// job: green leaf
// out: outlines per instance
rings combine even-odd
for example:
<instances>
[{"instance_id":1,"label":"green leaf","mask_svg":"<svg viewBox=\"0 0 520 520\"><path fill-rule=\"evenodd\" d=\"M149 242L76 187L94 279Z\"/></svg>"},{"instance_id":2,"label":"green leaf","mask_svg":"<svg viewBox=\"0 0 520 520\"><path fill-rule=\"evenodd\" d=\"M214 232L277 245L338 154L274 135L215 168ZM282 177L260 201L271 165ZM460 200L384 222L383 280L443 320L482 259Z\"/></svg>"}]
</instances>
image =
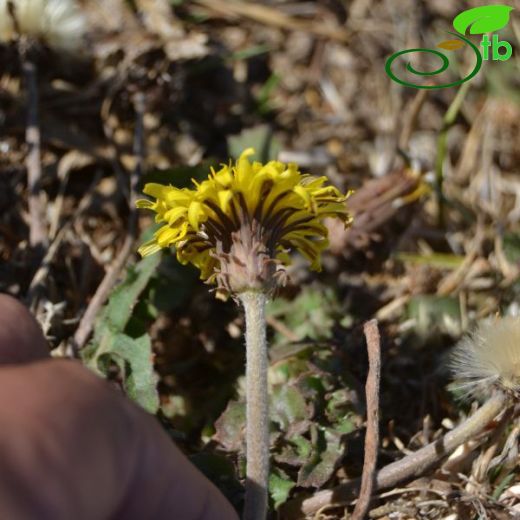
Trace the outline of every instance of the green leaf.
<instances>
[{"instance_id":1,"label":"green leaf","mask_svg":"<svg viewBox=\"0 0 520 520\"><path fill-rule=\"evenodd\" d=\"M332 423L336 423L336 428L341 429L342 433L348 433L356 428L354 423L353 423L355 415L353 412L352 398L352 394L347 388L342 388L334 391L327 396L327 403L325 412L327 417Z\"/></svg>"},{"instance_id":2,"label":"green leaf","mask_svg":"<svg viewBox=\"0 0 520 520\"><path fill-rule=\"evenodd\" d=\"M124 334L118 334L114 336L113 348L109 353L114 356L118 356L126 362L129 366L129 370L126 371L126 377L124 382L124 386L130 398L137 402L145 409L151 413L155 413L159 407L159 399L157 389L158 378L153 368L153 355L150 338L147 333L137 338L132 338Z\"/></svg>"},{"instance_id":3,"label":"green leaf","mask_svg":"<svg viewBox=\"0 0 520 520\"><path fill-rule=\"evenodd\" d=\"M108 326L116 331L123 331L131 315L138 298L147 285L151 277L155 272L161 260L161 254L154 254L143 259L134 266L128 268L125 280L118 285L113 291L107 304L101 312L95 329L96 331L103 330L105 326Z\"/></svg>"},{"instance_id":4,"label":"green leaf","mask_svg":"<svg viewBox=\"0 0 520 520\"><path fill-rule=\"evenodd\" d=\"M489 5L477 7L464 11L455 17L453 21L453 26L460 34L466 34L467 29L470 28L469 34L482 34L496 31L506 26L509 21L510 13L514 8L506 5Z\"/></svg>"},{"instance_id":5,"label":"green leaf","mask_svg":"<svg viewBox=\"0 0 520 520\"><path fill-rule=\"evenodd\" d=\"M418 295L410 299L407 306L407 316L415 321L415 331L419 336L426 337L440 333L449 334L453 336L459 336L462 331L459 300L457 298L448 296L444 297L433 295Z\"/></svg>"},{"instance_id":6,"label":"green leaf","mask_svg":"<svg viewBox=\"0 0 520 520\"><path fill-rule=\"evenodd\" d=\"M297 379L296 385L306 399L316 403L321 400L325 392L324 380L321 376L310 374L304 374Z\"/></svg>"},{"instance_id":7,"label":"green leaf","mask_svg":"<svg viewBox=\"0 0 520 520\"><path fill-rule=\"evenodd\" d=\"M123 385L128 396L149 412L156 413L159 407L159 399L156 386L158 379L153 367L153 356L150 339L147 333L137 338L133 338L123 333L117 333L108 330L98 347L94 352L90 359L85 359L86 365L101 376L106 376L111 361L117 364L123 379Z\"/></svg>"},{"instance_id":8,"label":"green leaf","mask_svg":"<svg viewBox=\"0 0 520 520\"><path fill-rule=\"evenodd\" d=\"M226 449L230 451L237 451L241 450L243 442L246 416L246 407L244 402L232 401L228 404L226 409L215 423L215 428L216 432L214 438Z\"/></svg>"},{"instance_id":9,"label":"green leaf","mask_svg":"<svg viewBox=\"0 0 520 520\"><path fill-rule=\"evenodd\" d=\"M274 48L266 44L261 44L259 45L253 45L242 50L237 51L232 53L229 60L236 61L245 60L264 54L269 53Z\"/></svg>"},{"instance_id":10,"label":"green leaf","mask_svg":"<svg viewBox=\"0 0 520 520\"><path fill-rule=\"evenodd\" d=\"M334 430L340 434L345 435L352 432L356 429L356 418L355 414L351 412L344 417L338 420L335 424Z\"/></svg>"},{"instance_id":11,"label":"green leaf","mask_svg":"<svg viewBox=\"0 0 520 520\"><path fill-rule=\"evenodd\" d=\"M299 457L300 457L304 460L307 460L311 454L312 446L309 440L302 436L295 436L290 439L290 442L296 447L296 451Z\"/></svg>"},{"instance_id":12,"label":"green leaf","mask_svg":"<svg viewBox=\"0 0 520 520\"><path fill-rule=\"evenodd\" d=\"M341 434L331 429L325 429L319 431L315 444L313 446L313 452L307 463L302 466L298 474L298 485L304 487L321 487L329 480L339 463L343 455L343 451L341 445Z\"/></svg>"},{"instance_id":13,"label":"green leaf","mask_svg":"<svg viewBox=\"0 0 520 520\"><path fill-rule=\"evenodd\" d=\"M421 265L427 265L441 269L456 269L462 264L465 258L464 256L445 253L437 253L425 254L402 252L397 252L395 257L406 263Z\"/></svg>"},{"instance_id":14,"label":"green leaf","mask_svg":"<svg viewBox=\"0 0 520 520\"><path fill-rule=\"evenodd\" d=\"M237 159L244 150L250 147L254 147L256 154L250 158L252 160L266 162L270 160L276 160L281 149L280 143L274 136L271 128L267 125L259 125L252 128L243 130L240 134L228 137L228 148L231 157Z\"/></svg>"},{"instance_id":15,"label":"green leaf","mask_svg":"<svg viewBox=\"0 0 520 520\"><path fill-rule=\"evenodd\" d=\"M270 407L270 416L272 421L278 423L283 431L298 423L307 419L309 414L309 409L303 396L300 390L294 386L283 385L274 388L272 393Z\"/></svg>"},{"instance_id":16,"label":"green leaf","mask_svg":"<svg viewBox=\"0 0 520 520\"><path fill-rule=\"evenodd\" d=\"M312 445L310 441L302 435L294 435L285 441L279 450L274 454L274 458L277 462L291 466L298 467L307 462L312 452Z\"/></svg>"},{"instance_id":17,"label":"green leaf","mask_svg":"<svg viewBox=\"0 0 520 520\"><path fill-rule=\"evenodd\" d=\"M273 108L271 105L270 98L272 93L278 85L281 79L280 75L273 73L267 80L262 87L259 92L256 99L257 103L257 109L260 114L263 115L267 114L273 110Z\"/></svg>"},{"instance_id":18,"label":"green leaf","mask_svg":"<svg viewBox=\"0 0 520 520\"><path fill-rule=\"evenodd\" d=\"M282 504L286 502L291 491L295 487L296 483L289 478L282 470L276 470L271 472L269 478L269 490L274 504L274 508L277 509Z\"/></svg>"},{"instance_id":19,"label":"green leaf","mask_svg":"<svg viewBox=\"0 0 520 520\"><path fill-rule=\"evenodd\" d=\"M140 295L147 286L150 279L155 272L162 256L157 254L145 258L133 266L128 268L125 279L115 288L108 302L100 312L96 322L92 341L82 352L82 358L86 365L101 376L107 376L111 361L118 365L125 390L131 398L152 414L159 409L159 399L157 389L157 377L153 368L153 355L149 336L145 334L135 337L130 336L126 330L136 304ZM135 327L136 331L141 327Z\"/></svg>"},{"instance_id":20,"label":"green leaf","mask_svg":"<svg viewBox=\"0 0 520 520\"><path fill-rule=\"evenodd\" d=\"M512 263L520 263L520 234L510 233L506 233L503 239L503 243L504 253L508 261Z\"/></svg>"},{"instance_id":21,"label":"green leaf","mask_svg":"<svg viewBox=\"0 0 520 520\"><path fill-rule=\"evenodd\" d=\"M279 319L283 317L283 322L299 341L306 339L321 340L329 339L332 335L332 330L336 318L341 315L341 308L333 289L316 286L306 286L293 301L289 301L279 298L269 303L267 309L268 315ZM275 345L286 342L286 340L280 333L276 332L274 341Z\"/></svg>"},{"instance_id":22,"label":"green leaf","mask_svg":"<svg viewBox=\"0 0 520 520\"><path fill-rule=\"evenodd\" d=\"M516 477L515 473L510 473L504 477L495 489L492 495L493 500L498 500L501 495L508 485L512 483Z\"/></svg>"},{"instance_id":23,"label":"green leaf","mask_svg":"<svg viewBox=\"0 0 520 520\"><path fill-rule=\"evenodd\" d=\"M144 175L141 183L144 187L144 184L152 182L168 185L170 184L178 188L189 187L193 187L192 180L201 181L207 178L211 167L218 166L218 161L207 159L198 164L193 166L181 165L169 169L152 171Z\"/></svg>"}]
</instances>

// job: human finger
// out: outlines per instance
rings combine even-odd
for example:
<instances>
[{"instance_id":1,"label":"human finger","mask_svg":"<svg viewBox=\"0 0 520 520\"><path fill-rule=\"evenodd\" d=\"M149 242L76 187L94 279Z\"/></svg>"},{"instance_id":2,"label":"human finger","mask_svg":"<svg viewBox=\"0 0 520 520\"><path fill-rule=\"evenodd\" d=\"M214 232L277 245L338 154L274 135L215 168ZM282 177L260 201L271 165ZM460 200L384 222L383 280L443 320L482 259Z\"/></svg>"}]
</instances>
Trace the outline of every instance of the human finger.
<instances>
[{"instance_id":1,"label":"human finger","mask_svg":"<svg viewBox=\"0 0 520 520\"><path fill-rule=\"evenodd\" d=\"M46 342L38 323L25 306L11 296L4 294L0 294L0 364L25 363L47 358L49 355L49 350Z\"/></svg>"},{"instance_id":2,"label":"human finger","mask_svg":"<svg viewBox=\"0 0 520 520\"><path fill-rule=\"evenodd\" d=\"M0 518L67 520L71 518L90 520L174 519L179 520L237 520L236 514L221 494L177 449L153 417L139 408L75 361L47 360L21 366L3 366L0 370L0 474L6 476L0 489Z\"/></svg>"}]
</instances>

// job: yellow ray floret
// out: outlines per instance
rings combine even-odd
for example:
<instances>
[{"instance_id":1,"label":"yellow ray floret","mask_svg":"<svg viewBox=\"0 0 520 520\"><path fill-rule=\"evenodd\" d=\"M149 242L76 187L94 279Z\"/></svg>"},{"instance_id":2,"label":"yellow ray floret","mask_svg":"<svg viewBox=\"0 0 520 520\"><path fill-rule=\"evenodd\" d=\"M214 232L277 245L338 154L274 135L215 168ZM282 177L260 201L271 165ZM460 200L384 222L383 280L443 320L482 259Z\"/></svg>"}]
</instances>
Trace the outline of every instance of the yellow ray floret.
<instances>
[{"instance_id":1,"label":"yellow ray floret","mask_svg":"<svg viewBox=\"0 0 520 520\"><path fill-rule=\"evenodd\" d=\"M344 195L336 188L326 184L327 178L302 174L296 165L272 161L265 164L250 161L249 157L255 153L251 148L244 151L234 165L224 165L217 171L212 170L207 180L200 183L193 181L194 189L180 188L153 183L146 184L143 192L156 200L141 200L137 202L137 207L153 210L156 214L155 221L164 224L154 235L153 239L141 246L138 252L143 256L154 253L162 248L175 245L178 259L183 263L192 263L201 270L201 278L212 281L215 275L230 270L222 264L230 258L244 269L249 262L248 255L261 255L263 264L273 263L279 266L287 265L290 258L287 253L292 250L299 250L310 262L313 269L320 270L320 254L328 244L326 227L321 223L325 217L339 217L347 226L352 221L344 203L350 193Z\"/></svg>"}]
</instances>

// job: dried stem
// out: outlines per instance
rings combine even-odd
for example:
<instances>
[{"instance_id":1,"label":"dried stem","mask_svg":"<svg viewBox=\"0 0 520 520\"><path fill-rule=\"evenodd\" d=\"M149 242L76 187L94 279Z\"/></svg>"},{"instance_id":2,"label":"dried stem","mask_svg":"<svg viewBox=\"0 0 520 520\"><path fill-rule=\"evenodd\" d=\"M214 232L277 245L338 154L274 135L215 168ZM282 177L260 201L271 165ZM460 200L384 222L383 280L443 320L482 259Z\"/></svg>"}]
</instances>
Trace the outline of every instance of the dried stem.
<instances>
[{"instance_id":1,"label":"dried stem","mask_svg":"<svg viewBox=\"0 0 520 520\"><path fill-rule=\"evenodd\" d=\"M49 235L52 241L32 279L26 297L26 303L30 308L33 313L37 314L37 310L39 302L39 297L50 269L53 261L57 254L67 231L73 226L74 221L80 217L91 202L95 187L101 178L101 171L98 171L95 175L93 180L80 201L71 219L63 225L57 233L53 233L51 228Z\"/></svg>"},{"instance_id":2,"label":"dried stem","mask_svg":"<svg viewBox=\"0 0 520 520\"><path fill-rule=\"evenodd\" d=\"M265 312L266 296L260 292L247 291L239 295L245 310L246 326L246 406L246 455L247 463L244 520L265 520L267 513L269 454L268 388L267 383L268 358L267 353Z\"/></svg>"},{"instance_id":3,"label":"dried stem","mask_svg":"<svg viewBox=\"0 0 520 520\"><path fill-rule=\"evenodd\" d=\"M362 520L365 516L368 510L372 493L375 483L375 474L377 462L379 439L379 395L381 364L380 337L378 327L377 320L370 320L364 324L364 331L367 343L369 363L369 370L366 385L367 417L367 425L365 439L365 453L360 492L359 497L352 516L352 520Z\"/></svg>"},{"instance_id":4,"label":"dried stem","mask_svg":"<svg viewBox=\"0 0 520 520\"><path fill-rule=\"evenodd\" d=\"M60 230L48 248L39 266L30 283L26 298L28 304L33 312L36 312L38 298L36 297L39 289L41 289L45 279L48 274L50 267L66 234L70 227L70 223L66 223Z\"/></svg>"},{"instance_id":5,"label":"dried stem","mask_svg":"<svg viewBox=\"0 0 520 520\"><path fill-rule=\"evenodd\" d=\"M410 104L408 109L404 116L402 130L400 134L398 144L400 149L405 150L408 145L411 136L416 126L419 115L424 104L427 99L429 92L428 90L419 90Z\"/></svg>"},{"instance_id":6,"label":"dried stem","mask_svg":"<svg viewBox=\"0 0 520 520\"><path fill-rule=\"evenodd\" d=\"M103 279L89 303L86 310L81 319L72 342L72 350L76 358L79 350L84 347L93 329L95 319L97 314L108 297L111 290L117 281L121 271L124 267L129 256L132 251L135 240L133 236L128 235L125 239L122 247L113 263L108 269Z\"/></svg>"},{"instance_id":7,"label":"dried stem","mask_svg":"<svg viewBox=\"0 0 520 520\"><path fill-rule=\"evenodd\" d=\"M26 160L28 193L29 223L30 230L29 241L32 248L40 249L41 255L46 247L48 242L45 221L45 213L41 190L41 142L38 118L38 98L37 69L35 64L27 57L25 52L21 50L20 53L27 91L28 104L27 109L26 142L28 150Z\"/></svg>"},{"instance_id":8,"label":"dried stem","mask_svg":"<svg viewBox=\"0 0 520 520\"><path fill-rule=\"evenodd\" d=\"M399 460L384 467L377 475L377 489L386 488L415 475L420 474L452 452L459 446L484 430L489 423L506 407L508 399L506 395L498 392L473 414L457 427L448 433L442 438Z\"/></svg>"},{"instance_id":9,"label":"dried stem","mask_svg":"<svg viewBox=\"0 0 520 520\"><path fill-rule=\"evenodd\" d=\"M285 30L294 30L306 32L319 36L323 38L343 42L349 41L352 35L347 31L345 27L338 28L334 26L325 27L320 24L312 23L311 20L305 21L284 13L281 9L277 9L258 2L232 2L225 0L196 0L198 4L218 13L222 13L225 16L243 17L260 23L264 25L283 28Z\"/></svg>"},{"instance_id":10,"label":"dried stem","mask_svg":"<svg viewBox=\"0 0 520 520\"><path fill-rule=\"evenodd\" d=\"M487 426L498 414L509 406L509 399L505 394L497 392L481 407L461 424L441 438L405 457L382 468L376 475L375 489L379 490L393 486L414 476L418 476L451 453L459 446L484 430ZM354 480L338 486L330 490L319 492L310 498L294 500L283 506L283 518L289 520L311 515L322 508L334 503L351 501L359 485L359 480Z\"/></svg>"}]
</instances>

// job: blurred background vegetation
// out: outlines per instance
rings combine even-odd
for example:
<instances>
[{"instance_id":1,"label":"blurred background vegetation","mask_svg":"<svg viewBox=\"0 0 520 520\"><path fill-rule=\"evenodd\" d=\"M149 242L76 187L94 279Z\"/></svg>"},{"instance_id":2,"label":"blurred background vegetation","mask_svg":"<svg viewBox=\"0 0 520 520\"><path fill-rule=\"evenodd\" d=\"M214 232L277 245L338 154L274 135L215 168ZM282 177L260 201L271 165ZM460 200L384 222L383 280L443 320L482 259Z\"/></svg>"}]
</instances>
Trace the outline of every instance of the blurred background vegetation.
<instances>
[{"instance_id":1,"label":"blurred background vegetation","mask_svg":"<svg viewBox=\"0 0 520 520\"><path fill-rule=\"evenodd\" d=\"M254 145L258 158L297 162L303 171L327 175L340 190L356 189L348 204L356 220L348 232L330 222L330 247L321 273L311 273L303 260L295 258L290 283L269 306L270 378L272 433L272 503L274 510L291 498L359 476L362 468L367 360L362 324L371 317L379 320L383 339L380 466L431 441L469 412L448 390L444 359L451 346L477 321L494 314L517 314L520 289L520 21L517 11L499 35L513 45L513 57L506 62L486 61L480 73L463 87L425 91L403 87L389 79L384 70L385 58L402 48L433 47L446 38L455 14L483 2L394 0L247 1L202 0L84 0L89 29L84 46L75 55L59 56L43 46L37 50L42 173L39 188L48 243L38 250L30 246L25 131L27 94L15 44L0 44L0 289L26 301L36 314L57 356L80 355L89 366L108 377L157 416L175 441L239 509L243 500L244 352L242 337L243 317L237 304L216 299L191 267L181 266L169 252L139 262L134 250L151 230L150 215L138 213L139 238L135 235L132 182L160 181L183 187L208 175L210 168ZM499 453L517 444L519 427L512 425L498 437L484 440L407 487L375 496L370 518L508 518L520 508L518 452L511 451L493 466L486 456L491 446ZM108 302L86 326L87 335L78 334L81 319L107 273L113 273ZM471 54L459 49L451 77L458 78L472 65ZM340 503L315 518L345 518L352 505ZM418 56L417 66L431 67L429 59Z\"/></svg>"}]
</instances>

